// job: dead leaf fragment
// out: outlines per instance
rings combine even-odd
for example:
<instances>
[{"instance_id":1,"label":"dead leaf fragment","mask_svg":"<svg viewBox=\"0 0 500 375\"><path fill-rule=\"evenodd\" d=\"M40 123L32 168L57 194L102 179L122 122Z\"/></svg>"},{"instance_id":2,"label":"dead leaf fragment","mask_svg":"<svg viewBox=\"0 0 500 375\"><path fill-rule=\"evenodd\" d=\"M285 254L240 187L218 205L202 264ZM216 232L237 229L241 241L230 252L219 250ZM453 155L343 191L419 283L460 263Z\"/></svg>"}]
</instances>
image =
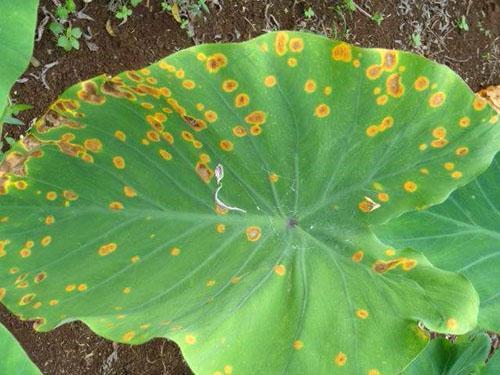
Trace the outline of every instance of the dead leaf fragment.
<instances>
[{"instance_id":1,"label":"dead leaf fragment","mask_svg":"<svg viewBox=\"0 0 500 375\"><path fill-rule=\"evenodd\" d=\"M116 37L116 33L114 31L112 27L111 21L109 18L106 23L105 28L109 35L113 36L111 37Z\"/></svg>"},{"instance_id":2,"label":"dead leaf fragment","mask_svg":"<svg viewBox=\"0 0 500 375\"><path fill-rule=\"evenodd\" d=\"M480 96L489 102L492 106L497 112L500 112L500 85L496 85L498 86L489 86L479 91L478 94Z\"/></svg>"},{"instance_id":3,"label":"dead leaf fragment","mask_svg":"<svg viewBox=\"0 0 500 375\"><path fill-rule=\"evenodd\" d=\"M177 3L175 3L172 5L172 9L171 11L174 18L178 23L181 23L182 21L180 16L179 7Z\"/></svg>"}]
</instances>

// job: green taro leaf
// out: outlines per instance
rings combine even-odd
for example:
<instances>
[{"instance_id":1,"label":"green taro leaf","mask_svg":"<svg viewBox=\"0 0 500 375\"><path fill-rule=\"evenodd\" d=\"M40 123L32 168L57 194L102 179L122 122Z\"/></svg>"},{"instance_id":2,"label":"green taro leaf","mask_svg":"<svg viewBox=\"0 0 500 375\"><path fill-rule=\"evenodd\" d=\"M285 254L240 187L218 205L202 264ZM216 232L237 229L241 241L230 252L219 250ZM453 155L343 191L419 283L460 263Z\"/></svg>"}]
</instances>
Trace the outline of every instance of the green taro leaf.
<instances>
[{"instance_id":1,"label":"green taro leaf","mask_svg":"<svg viewBox=\"0 0 500 375\"><path fill-rule=\"evenodd\" d=\"M447 68L406 52L360 48L307 33L277 32L241 44L203 45L184 50L144 69L82 82L66 91L36 125L31 134L15 146L0 167L0 240L0 292L7 307L24 319L38 318L37 329L45 331L79 318L99 334L112 340L136 344L161 336L176 340L196 374L249 373L329 373L337 371L374 375L401 372L426 345L429 340L419 321L433 331L464 334L476 325L479 298L466 277L434 267L421 253L407 248L391 248L372 233L371 227L413 210L441 202L455 188L466 183L487 168L499 146L500 131L492 109ZM456 163L452 172L442 167L446 162Z\"/></svg>"},{"instance_id":2,"label":"green taro leaf","mask_svg":"<svg viewBox=\"0 0 500 375\"><path fill-rule=\"evenodd\" d=\"M458 337L454 343L444 338L437 338L432 341L403 374L406 375L419 375L423 374L428 375L464 375L477 374L484 365L489 353L491 342L489 336L485 333L475 335Z\"/></svg>"},{"instance_id":3,"label":"green taro leaf","mask_svg":"<svg viewBox=\"0 0 500 375\"><path fill-rule=\"evenodd\" d=\"M485 366L480 373L484 375L497 375L500 371L500 351L497 349L490 359L488 361Z\"/></svg>"},{"instance_id":4,"label":"green taro leaf","mask_svg":"<svg viewBox=\"0 0 500 375\"><path fill-rule=\"evenodd\" d=\"M408 213L389 223L376 228L376 232L383 240L396 246L409 246L423 252L434 265L440 268L461 273L471 281L480 296L479 326L484 329L499 332L500 328L500 191L500 156L497 156L488 170L475 180L454 192L445 203L421 212Z\"/></svg>"},{"instance_id":5,"label":"green taro leaf","mask_svg":"<svg viewBox=\"0 0 500 375\"><path fill-rule=\"evenodd\" d=\"M17 375L23 375L40 374L40 372L27 355L19 343L11 333L0 323L0 374Z\"/></svg>"},{"instance_id":6,"label":"green taro leaf","mask_svg":"<svg viewBox=\"0 0 500 375\"><path fill-rule=\"evenodd\" d=\"M1 54L0 69L0 117L5 108L10 89L14 84L16 80L25 70L30 60L34 42L34 34L37 17L38 0L23 0L22 7L18 2L9 0L0 0L0 50Z\"/></svg>"}]
</instances>

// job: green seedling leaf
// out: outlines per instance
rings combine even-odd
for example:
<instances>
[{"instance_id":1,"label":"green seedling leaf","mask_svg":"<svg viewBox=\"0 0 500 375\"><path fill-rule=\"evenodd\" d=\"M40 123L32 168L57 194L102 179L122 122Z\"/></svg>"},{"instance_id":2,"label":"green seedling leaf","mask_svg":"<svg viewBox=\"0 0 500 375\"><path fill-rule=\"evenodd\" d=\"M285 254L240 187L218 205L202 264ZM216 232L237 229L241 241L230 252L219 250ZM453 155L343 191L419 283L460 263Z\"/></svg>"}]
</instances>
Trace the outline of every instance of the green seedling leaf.
<instances>
[{"instance_id":1,"label":"green seedling leaf","mask_svg":"<svg viewBox=\"0 0 500 375\"><path fill-rule=\"evenodd\" d=\"M66 10L66 7L62 5L58 5L56 8L55 15L57 19L61 21L65 21L67 20L69 16L69 12L67 8Z\"/></svg>"},{"instance_id":2,"label":"green seedling leaf","mask_svg":"<svg viewBox=\"0 0 500 375\"><path fill-rule=\"evenodd\" d=\"M71 36L77 39L78 39L82 36L82 32L80 28L76 27L74 28L72 28L70 34L71 32Z\"/></svg>"},{"instance_id":3,"label":"green seedling leaf","mask_svg":"<svg viewBox=\"0 0 500 375\"><path fill-rule=\"evenodd\" d=\"M435 331L462 335L475 327L479 298L466 277L434 267L421 253L407 248L393 248L376 237L370 228L408 212L442 202L454 188L465 184L487 168L499 146L500 131L494 111L448 68L407 52L360 48L307 33L280 32L267 34L245 43L204 45L181 51L148 67L113 77L101 76L72 86L55 102L27 136L11 150L0 167L0 295L6 307L25 319L37 319L37 330L47 331L65 322L81 319L100 335L115 341L138 344L162 335L177 341L194 373L328 374L340 370L363 375L400 373L427 344L429 338L418 322ZM447 161L456 164L451 172L442 167ZM470 126L460 126L466 118Z\"/></svg>"},{"instance_id":4,"label":"green seedling leaf","mask_svg":"<svg viewBox=\"0 0 500 375\"><path fill-rule=\"evenodd\" d=\"M19 125L24 125L24 122L10 115L7 115L3 117L3 123L7 124L21 126Z\"/></svg>"},{"instance_id":5,"label":"green seedling leaf","mask_svg":"<svg viewBox=\"0 0 500 375\"><path fill-rule=\"evenodd\" d=\"M376 233L386 242L396 246L409 246L423 252L432 263L438 267L463 274L472 282L480 297L479 326L486 330L500 332L500 291L500 189L500 156L497 156L488 170L474 181L454 192L445 203L421 212L409 213L382 226L376 228ZM458 167L449 163L442 166L447 169Z\"/></svg>"},{"instance_id":6,"label":"green seedling leaf","mask_svg":"<svg viewBox=\"0 0 500 375\"><path fill-rule=\"evenodd\" d=\"M64 32L64 27L61 23L53 21L49 25L49 29L56 37Z\"/></svg>"},{"instance_id":7,"label":"green seedling leaf","mask_svg":"<svg viewBox=\"0 0 500 375\"><path fill-rule=\"evenodd\" d=\"M466 18L463 14L460 19L457 22L457 26L460 30L465 31L469 31L469 26L467 22Z\"/></svg>"},{"instance_id":8,"label":"green seedling leaf","mask_svg":"<svg viewBox=\"0 0 500 375\"><path fill-rule=\"evenodd\" d=\"M480 374L483 375L496 375L500 373L500 351L496 350L494 354L492 356L487 362L485 366L481 371Z\"/></svg>"},{"instance_id":9,"label":"green seedling leaf","mask_svg":"<svg viewBox=\"0 0 500 375\"><path fill-rule=\"evenodd\" d=\"M129 16L132 15L132 10L130 9L125 5L119 8L119 10L115 13L115 17L124 21L122 22L126 22Z\"/></svg>"},{"instance_id":10,"label":"green seedling leaf","mask_svg":"<svg viewBox=\"0 0 500 375\"><path fill-rule=\"evenodd\" d=\"M30 359L13 335L0 323L0 374L19 375L39 375L41 373L36 366Z\"/></svg>"},{"instance_id":11,"label":"green seedling leaf","mask_svg":"<svg viewBox=\"0 0 500 375\"><path fill-rule=\"evenodd\" d=\"M0 70L0 115L3 113L8 103L8 95L17 78L21 75L26 68L30 60L32 52L34 40L34 33L36 24L38 0L25 0L21 7L18 2L6 0L0 0L0 49L1 53Z\"/></svg>"},{"instance_id":12,"label":"green seedling leaf","mask_svg":"<svg viewBox=\"0 0 500 375\"><path fill-rule=\"evenodd\" d=\"M75 0L66 0L65 5L65 7L68 12L68 13L72 13L76 12L76 5L74 1Z\"/></svg>"},{"instance_id":13,"label":"green seedling leaf","mask_svg":"<svg viewBox=\"0 0 500 375\"><path fill-rule=\"evenodd\" d=\"M60 47L62 47L65 51L69 51L73 48L72 41L72 40L65 35L60 35L57 41L57 45Z\"/></svg>"},{"instance_id":14,"label":"green seedling leaf","mask_svg":"<svg viewBox=\"0 0 500 375\"><path fill-rule=\"evenodd\" d=\"M444 374L449 375L462 375L477 374L484 365L489 353L491 342L488 335L485 333L475 335L458 337L454 343L442 338L437 338L432 341L403 374L404 375L440 375Z\"/></svg>"}]
</instances>

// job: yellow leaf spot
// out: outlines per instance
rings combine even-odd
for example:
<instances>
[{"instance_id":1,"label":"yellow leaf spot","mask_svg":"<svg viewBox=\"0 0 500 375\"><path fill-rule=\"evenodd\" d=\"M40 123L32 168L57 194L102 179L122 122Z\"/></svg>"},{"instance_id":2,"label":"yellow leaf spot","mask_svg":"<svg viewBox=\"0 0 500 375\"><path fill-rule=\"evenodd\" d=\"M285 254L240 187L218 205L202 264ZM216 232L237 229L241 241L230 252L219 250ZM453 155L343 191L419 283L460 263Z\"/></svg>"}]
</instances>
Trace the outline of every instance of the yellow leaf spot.
<instances>
[{"instance_id":1,"label":"yellow leaf spot","mask_svg":"<svg viewBox=\"0 0 500 375\"><path fill-rule=\"evenodd\" d=\"M228 61L226 56L220 53L217 53L207 58L205 66L207 70L211 73L216 73L222 68L226 66L227 66Z\"/></svg>"},{"instance_id":2,"label":"yellow leaf spot","mask_svg":"<svg viewBox=\"0 0 500 375\"><path fill-rule=\"evenodd\" d=\"M261 231L260 227L256 226L251 226L246 229L246 234L248 241L256 241L260 239L261 235Z\"/></svg>"},{"instance_id":3,"label":"yellow leaf spot","mask_svg":"<svg viewBox=\"0 0 500 375\"><path fill-rule=\"evenodd\" d=\"M443 138L438 139L434 140L431 142L431 146L434 148L441 148L445 147L448 143L448 140Z\"/></svg>"},{"instance_id":4,"label":"yellow leaf spot","mask_svg":"<svg viewBox=\"0 0 500 375\"><path fill-rule=\"evenodd\" d=\"M381 66L377 65L372 65L368 67L365 72L368 79L373 80L378 79L381 75L383 71Z\"/></svg>"},{"instance_id":5,"label":"yellow leaf spot","mask_svg":"<svg viewBox=\"0 0 500 375\"><path fill-rule=\"evenodd\" d=\"M236 95L234 103L237 108L240 108L248 105L250 101L250 99L248 95L244 93L243 93Z\"/></svg>"},{"instance_id":6,"label":"yellow leaf spot","mask_svg":"<svg viewBox=\"0 0 500 375\"><path fill-rule=\"evenodd\" d=\"M429 82L428 78L424 76L420 76L415 80L414 85L415 90L420 91L422 91L428 88L429 84Z\"/></svg>"},{"instance_id":7,"label":"yellow leaf spot","mask_svg":"<svg viewBox=\"0 0 500 375\"><path fill-rule=\"evenodd\" d=\"M224 368L224 374L228 375L232 374L233 370L233 367L230 365L225 365Z\"/></svg>"},{"instance_id":8,"label":"yellow leaf spot","mask_svg":"<svg viewBox=\"0 0 500 375\"><path fill-rule=\"evenodd\" d=\"M54 306L58 304L60 302L56 299L53 299L49 301L49 305L52 306Z\"/></svg>"},{"instance_id":9,"label":"yellow leaf spot","mask_svg":"<svg viewBox=\"0 0 500 375\"><path fill-rule=\"evenodd\" d=\"M446 324L447 328L451 330L455 330L457 327L457 320L453 318L449 318L446 322Z\"/></svg>"},{"instance_id":10,"label":"yellow leaf spot","mask_svg":"<svg viewBox=\"0 0 500 375\"><path fill-rule=\"evenodd\" d=\"M132 198L137 196L137 192L132 187L128 186L124 186L123 191L125 196L129 198Z\"/></svg>"},{"instance_id":11,"label":"yellow leaf spot","mask_svg":"<svg viewBox=\"0 0 500 375\"><path fill-rule=\"evenodd\" d=\"M130 287L127 287L123 288L122 292L125 294L129 294L131 292L131 288Z\"/></svg>"},{"instance_id":12,"label":"yellow leaf spot","mask_svg":"<svg viewBox=\"0 0 500 375\"><path fill-rule=\"evenodd\" d=\"M109 244L102 245L98 250L98 254L101 256L106 256L115 251L116 251L117 247L117 244L115 243L107 243Z\"/></svg>"},{"instance_id":13,"label":"yellow leaf spot","mask_svg":"<svg viewBox=\"0 0 500 375\"><path fill-rule=\"evenodd\" d=\"M415 192L417 189L417 184L415 182L408 180L410 181L406 181L403 185L404 190L411 193Z\"/></svg>"},{"instance_id":14,"label":"yellow leaf spot","mask_svg":"<svg viewBox=\"0 0 500 375\"><path fill-rule=\"evenodd\" d=\"M197 341L196 337L194 335L190 334L185 336L185 341L188 345L192 345L196 343Z\"/></svg>"},{"instance_id":15,"label":"yellow leaf spot","mask_svg":"<svg viewBox=\"0 0 500 375\"><path fill-rule=\"evenodd\" d=\"M57 199L57 193L56 193L52 191L48 191L46 195L46 199L50 201L53 201Z\"/></svg>"},{"instance_id":16,"label":"yellow leaf spot","mask_svg":"<svg viewBox=\"0 0 500 375\"><path fill-rule=\"evenodd\" d=\"M358 207L359 210L365 213L368 213L373 211L379 208L380 206L380 204L365 196L363 200L359 202Z\"/></svg>"},{"instance_id":17,"label":"yellow leaf spot","mask_svg":"<svg viewBox=\"0 0 500 375\"><path fill-rule=\"evenodd\" d=\"M262 131L261 126L259 125L253 125L250 129L250 131L251 135L256 136L260 135Z\"/></svg>"},{"instance_id":18,"label":"yellow leaf spot","mask_svg":"<svg viewBox=\"0 0 500 375\"><path fill-rule=\"evenodd\" d=\"M53 223L57 220L52 215L48 215L45 219L45 223L46 225L50 225L55 224Z\"/></svg>"},{"instance_id":19,"label":"yellow leaf spot","mask_svg":"<svg viewBox=\"0 0 500 375\"><path fill-rule=\"evenodd\" d=\"M295 340L292 345L295 350L301 350L304 346L303 342L300 340Z\"/></svg>"},{"instance_id":20,"label":"yellow leaf spot","mask_svg":"<svg viewBox=\"0 0 500 375\"><path fill-rule=\"evenodd\" d=\"M401 77L398 73L394 73L389 76L386 81L386 90L389 95L396 98L401 97L404 93L404 87L401 82Z\"/></svg>"},{"instance_id":21,"label":"yellow leaf spot","mask_svg":"<svg viewBox=\"0 0 500 375\"><path fill-rule=\"evenodd\" d=\"M70 292L74 291L76 289L76 285L74 284L69 284L65 287L65 291Z\"/></svg>"},{"instance_id":22,"label":"yellow leaf spot","mask_svg":"<svg viewBox=\"0 0 500 375\"><path fill-rule=\"evenodd\" d=\"M413 259L404 259L402 262L402 268L404 271L408 271L412 269L417 265L417 261Z\"/></svg>"},{"instance_id":23,"label":"yellow leaf spot","mask_svg":"<svg viewBox=\"0 0 500 375\"><path fill-rule=\"evenodd\" d=\"M170 254L173 256L177 256L180 255L181 251L179 248L175 247L170 250Z\"/></svg>"},{"instance_id":24,"label":"yellow leaf spot","mask_svg":"<svg viewBox=\"0 0 500 375\"><path fill-rule=\"evenodd\" d=\"M335 365L341 367L345 365L347 361L347 356L342 352L340 352L335 356L334 361Z\"/></svg>"},{"instance_id":25,"label":"yellow leaf spot","mask_svg":"<svg viewBox=\"0 0 500 375\"><path fill-rule=\"evenodd\" d=\"M331 95L332 91L332 87L330 86L325 86L323 90L323 94L327 96Z\"/></svg>"},{"instance_id":26,"label":"yellow leaf spot","mask_svg":"<svg viewBox=\"0 0 500 375\"><path fill-rule=\"evenodd\" d=\"M428 147L428 145L424 143L423 143L419 145L419 150L421 151L425 151Z\"/></svg>"},{"instance_id":27,"label":"yellow leaf spot","mask_svg":"<svg viewBox=\"0 0 500 375\"><path fill-rule=\"evenodd\" d=\"M163 149L159 149L159 153L161 157L165 160L171 160L172 158L172 154L167 151Z\"/></svg>"},{"instance_id":28,"label":"yellow leaf spot","mask_svg":"<svg viewBox=\"0 0 500 375\"><path fill-rule=\"evenodd\" d=\"M233 150L234 146L232 142L228 140L221 140L219 144L222 150L227 151L227 152Z\"/></svg>"},{"instance_id":29,"label":"yellow leaf spot","mask_svg":"<svg viewBox=\"0 0 500 375\"><path fill-rule=\"evenodd\" d=\"M458 171L455 171L451 173L451 177L454 179L459 179L463 176L462 172Z\"/></svg>"},{"instance_id":30,"label":"yellow leaf spot","mask_svg":"<svg viewBox=\"0 0 500 375\"><path fill-rule=\"evenodd\" d=\"M228 93L232 92L238 88L238 83L236 80L230 79L226 79L228 80L223 81L222 85L222 89L223 91Z\"/></svg>"},{"instance_id":31,"label":"yellow leaf spot","mask_svg":"<svg viewBox=\"0 0 500 375\"><path fill-rule=\"evenodd\" d=\"M380 375L380 372L376 369L371 369L368 371L368 375Z\"/></svg>"},{"instance_id":32,"label":"yellow leaf spot","mask_svg":"<svg viewBox=\"0 0 500 375\"><path fill-rule=\"evenodd\" d=\"M291 38L289 45L291 51L295 53L301 53L304 47L304 43L302 39L297 37L293 37L295 38Z\"/></svg>"},{"instance_id":33,"label":"yellow leaf spot","mask_svg":"<svg viewBox=\"0 0 500 375\"><path fill-rule=\"evenodd\" d=\"M314 115L319 118L323 118L329 115L330 113L330 107L326 104L322 103L324 104L319 104L315 109Z\"/></svg>"},{"instance_id":34,"label":"yellow leaf spot","mask_svg":"<svg viewBox=\"0 0 500 375\"><path fill-rule=\"evenodd\" d=\"M264 80L264 85L267 87L272 87L276 85L277 81L275 76L273 75L268 75L270 76L266 76Z\"/></svg>"},{"instance_id":35,"label":"yellow leaf spot","mask_svg":"<svg viewBox=\"0 0 500 375\"><path fill-rule=\"evenodd\" d=\"M186 89L191 90L195 88L196 86L195 82L191 80L185 80L182 82L182 86Z\"/></svg>"},{"instance_id":36,"label":"yellow leaf spot","mask_svg":"<svg viewBox=\"0 0 500 375\"><path fill-rule=\"evenodd\" d=\"M114 201L109 204L109 208L116 211L117 210L121 210L125 207L124 206L121 202L117 201Z\"/></svg>"},{"instance_id":37,"label":"yellow leaf spot","mask_svg":"<svg viewBox=\"0 0 500 375\"><path fill-rule=\"evenodd\" d=\"M14 185L15 185L15 187L19 190L25 190L28 186L28 185L25 181L21 180L17 181L16 181Z\"/></svg>"},{"instance_id":38,"label":"yellow leaf spot","mask_svg":"<svg viewBox=\"0 0 500 375\"><path fill-rule=\"evenodd\" d=\"M456 155L460 157L462 156L466 156L469 152L469 151L468 147L462 146L463 147L458 147L455 152Z\"/></svg>"},{"instance_id":39,"label":"yellow leaf spot","mask_svg":"<svg viewBox=\"0 0 500 375\"><path fill-rule=\"evenodd\" d=\"M306 93L312 93L316 91L316 83L314 80L310 79L309 79L305 82L304 89Z\"/></svg>"},{"instance_id":40,"label":"yellow leaf spot","mask_svg":"<svg viewBox=\"0 0 500 375\"><path fill-rule=\"evenodd\" d=\"M262 111L254 111L245 117L245 122L252 125L260 125L265 123L266 119L266 114Z\"/></svg>"},{"instance_id":41,"label":"yellow leaf spot","mask_svg":"<svg viewBox=\"0 0 500 375\"><path fill-rule=\"evenodd\" d=\"M209 110L210 111L206 111L204 115L205 115L205 119L209 122L212 123L216 121L218 117L216 112Z\"/></svg>"},{"instance_id":42,"label":"yellow leaf spot","mask_svg":"<svg viewBox=\"0 0 500 375\"><path fill-rule=\"evenodd\" d=\"M429 170L426 168L422 168L419 170L421 174L427 175L429 174Z\"/></svg>"},{"instance_id":43,"label":"yellow leaf spot","mask_svg":"<svg viewBox=\"0 0 500 375\"><path fill-rule=\"evenodd\" d=\"M52 241L52 237L48 235L44 237L43 237L40 242L43 247L44 247L48 246L51 242Z\"/></svg>"},{"instance_id":44,"label":"yellow leaf spot","mask_svg":"<svg viewBox=\"0 0 500 375\"><path fill-rule=\"evenodd\" d=\"M220 223L216 225L216 231L219 233L224 233L225 231L225 225L221 223Z\"/></svg>"},{"instance_id":45,"label":"yellow leaf spot","mask_svg":"<svg viewBox=\"0 0 500 375\"><path fill-rule=\"evenodd\" d=\"M139 262L140 258L139 256L135 255L136 256L132 256L130 260L131 260L132 263L136 263Z\"/></svg>"},{"instance_id":46,"label":"yellow leaf spot","mask_svg":"<svg viewBox=\"0 0 500 375\"><path fill-rule=\"evenodd\" d=\"M129 342L134 338L136 334L135 331L128 331L122 336L122 340L125 342Z\"/></svg>"},{"instance_id":47,"label":"yellow leaf spot","mask_svg":"<svg viewBox=\"0 0 500 375\"><path fill-rule=\"evenodd\" d=\"M466 116L465 116L461 118L460 118L459 122L459 126L463 128L466 128L470 126L470 118Z\"/></svg>"},{"instance_id":48,"label":"yellow leaf spot","mask_svg":"<svg viewBox=\"0 0 500 375\"><path fill-rule=\"evenodd\" d=\"M385 254L388 256L394 256L396 252L395 251L394 249L390 248L389 248L385 250Z\"/></svg>"},{"instance_id":49,"label":"yellow leaf spot","mask_svg":"<svg viewBox=\"0 0 500 375\"><path fill-rule=\"evenodd\" d=\"M87 288L87 284L79 284L77 288L79 292L80 291L81 292L87 290L88 286Z\"/></svg>"},{"instance_id":50,"label":"yellow leaf spot","mask_svg":"<svg viewBox=\"0 0 500 375\"><path fill-rule=\"evenodd\" d=\"M6 289L4 288L0 288L0 301L2 301L6 294Z\"/></svg>"},{"instance_id":51,"label":"yellow leaf spot","mask_svg":"<svg viewBox=\"0 0 500 375\"><path fill-rule=\"evenodd\" d=\"M21 249L19 253L21 257L25 258L30 256L31 254L31 250L26 248L22 248L24 249Z\"/></svg>"},{"instance_id":52,"label":"yellow leaf spot","mask_svg":"<svg viewBox=\"0 0 500 375\"><path fill-rule=\"evenodd\" d=\"M124 169L125 167L125 161L123 157L119 156L114 156L112 160L114 165L117 169Z\"/></svg>"},{"instance_id":53,"label":"yellow leaf spot","mask_svg":"<svg viewBox=\"0 0 500 375\"><path fill-rule=\"evenodd\" d=\"M478 96L476 96L473 101L472 105L474 110L479 111L481 111L485 109L487 105L487 104L486 100Z\"/></svg>"},{"instance_id":54,"label":"yellow leaf spot","mask_svg":"<svg viewBox=\"0 0 500 375\"><path fill-rule=\"evenodd\" d=\"M291 67L296 67L298 63L296 58L290 57L287 61L288 66Z\"/></svg>"},{"instance_id":55,"label":"yellow leaf spot","mask_svg":"<svg viewBox=\"0 0 500 375\"><path fill-rule=\"evenodd\" d=\"M146 102L143 102L139 105L145 109L150 110L154 108L154 105L150 103Z\"/></svg>"},{"instance_id":56,"label":"yellow leaf spot","mask_svg":"<svg viewBox=\"0 0 500 375\"><path fill-rule=\"evenodd\" d=\"M366 135L369 137L374 137L379 131L378 126L376 125L370 125L366 130Z\"/></svg>"},{"instance_id":57,"label":"yellow leaf spot","mask_svg":"<svg viewBox=\"0 0 500 375\"><path fill-rule=\"evenodd\" d=\"M215 285L216 283L216 281L212 279L210 280L208 280L206 284L206 287L211 287Z\"/></svg>"},{"instance_id":58,"label":"yellow leaf spot","mask_svg":"<svg viewBox=\"0 0 500 375\"><path fill-rule=\"evenodd\" d=\"M288 34L285 32L279 32L276 34L275 45L275 49L277 56L281 56L285 55L288 49L287 45L289 38Z\"/></svg>"},{"instance_id":59,"label":"yellow leaf spot","mask_svg":"<svg viewBox=\"0 0 500 375\"><path fill-rule=\"evenodd\" d=\"M430 96L428 103L431 108L435 108L439 107L445 102L446 96L444 92L436 92Z\"/></svg>"},{"instance_id":60,"label":"yellow leaf spot","mask_svg":"<svg viewBox=\"0 0 500 375\"><path fill-rule=\"evenodd\" d=\"M389 194L383 192L379 192L377 196L379 201L384 202L390 201L389 200Z\"/></svg>"},{"instance_id":61,"label":"yellow leaf spot","mask_svg":"<svg viewBox=\"0 0 500 375\"><path fill-rule=\"evenodd\" d=\"M285 265L281 264L274 266L274 272L279 276L284 276L286 272L286 268Z\"/></svg>"},{"instance_id":62,"label":"yellow leaf spot","mask_svg":"<svg viewBox=\"0 0 500 375\"><path fill-rule=\"evenodd\" d=\"M443 164L443 166L446 170L450 171L454 169L455 165L455 164L451 162L447 162Z\"/></svg>"},{"instance_id":63,"label":"yellow leaf spot","mask_svg":"<svg viewBox=\"0 0 500 375\"><path fill-rule=\"evenodd\" d=\"M243 126L239 125L238 125L234 127L233 127L232 131L235 136L240 138L245 136L247 135L247 131L246 130Z\"/></svg>"},{"instance_id":64,"label":"yellow leaf spot","mask_svg":"<svg viewBox=\"0 0 500 375\"><path fill-rule=\"evenodd\" d=\"M102 144L100 140L95 138L91 138L93 139L86 139L83 144L86 149L93 152L98 152L102 150Z\"/></svg>"},{"instance_id":65,"label":"yellow leaf spot","mask_svg":"<svg viewBox=\"0 0 500 375\"><path fill-rule=\"evenodd\" d=\"M279 179L279 177L276 173L272 172L274 173L270 173L268 177L270 182L273 183L277 183Z\"/></svg>"},{"instance_id":66,"label":"yellow leaf spot","mask_svg":"<svg viewBox=\"0 0 500 375\"><path fill-rule=\"evenodd\" d=\"M361 250L357 250L352 256L352 260L356 263L358 263L362 261L364 254L365 253Z\"/></svg>"},{"instance_id":67,"label":"yellow leaf spot","mask_svg":"<svg viewBox=\"0 0 500 375\"><path fill-rule=\"evenodd\" d=\"M386 95L381 95L376 98L376 101L377 105L385 105L388 101L388 96Z\"/></svg>"},{"instance_id":68,"label":"yellow leaf spot","mask_svg":"<svg viewBox=\"0 0 500 375\"><path fill-rule=\"evenodd\" d=\"M364 309L358 309L356 312L356 316L360 319L366 319L369 315L368 311Z\"/></svg>"},{"instance_id":69,"label":"yellow leaf spot","mask_svg":"<svg viewBox=\"0 0 500 375\"><path fill-rule=\"evenodd\" d=\"M23 295L20 300L19 303L19 305L23 306L29 304L36 296L36 294L34 293L28 293L30 294Z\"/></svg>"},{"instance_id":70,"label":"yellow leaf spot","mask_svg":"<svg viewBox=\"0 0 500 375\"><path fill-rule=\"evenodd\" d=\"M337 61L350 62L352 58L351 47L346 43L342 42L338 44L332 49L332 56L333 60Z\"/></svg>"}]
</instances>

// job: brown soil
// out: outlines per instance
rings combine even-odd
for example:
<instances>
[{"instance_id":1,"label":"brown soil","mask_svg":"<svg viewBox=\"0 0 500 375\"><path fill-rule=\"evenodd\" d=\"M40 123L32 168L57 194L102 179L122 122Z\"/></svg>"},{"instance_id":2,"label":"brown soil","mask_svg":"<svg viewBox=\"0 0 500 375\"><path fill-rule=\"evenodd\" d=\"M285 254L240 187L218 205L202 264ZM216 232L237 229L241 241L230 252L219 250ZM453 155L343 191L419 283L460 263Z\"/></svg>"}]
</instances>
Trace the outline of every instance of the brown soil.
<instances>
[{"instance_id":1,"label":"brown soil","mask_svg":"<svg viewBox=\"0 0 500 375\"><path fill-rule=\"evenodd\" d=\"M384 15L384 21L378 26L360 11L351 12L337 7L344 1L258 0L207 0L211 12L197 17L191 16L190 25L195 33L190 38L169 14L160 12L158 0L144 0L125 24L120 26L106 7L107 1L94 0L84 11L95 20L76 20L72 23L91 33L90 42L99 48L92 52L82 40L81 50L67 53L56 46L53 37L46 28L40 41L35 44L34 56L41 64L37 67L31 65L23 77L29 80L15 86L12 95L15 102L32 104L34 108L18 116L28 124L36 117L66 88L77 82L103 73L112 74L145 66L175 51L197 43L245 40L274 29L309 30L367 47L395 48L415 51L449 66L464 78L473 90L500 82L500 25L496 20L500 19L500 0L448 0L444 1L380 0L355 0L356 4L371 15L378 11ZM19 321L0 305L0 320L18 339L36 364L47 374L191 374L175 344L161 338L140 346L131 346L112 343L97 336L81 323L66 324L49 333L34 333L32 323ZM4 134L16 138L25 133L28 127L4 126ZM470 30L466 32L458 29L455 21L465 14ZM47 88L39 77L45 65L59 62L46 73ZM50 11L54 10L53 0L41 0L41 5ZM111 36L104 27L109 18L116 36ZM310 6L316 15L307 20L303 12ZM420 34L421 46L412 43L412 34ZM45 17L41 10L39 22ZM77 1L80 10L83 2Z\"/></svg>"}]
</instances>

